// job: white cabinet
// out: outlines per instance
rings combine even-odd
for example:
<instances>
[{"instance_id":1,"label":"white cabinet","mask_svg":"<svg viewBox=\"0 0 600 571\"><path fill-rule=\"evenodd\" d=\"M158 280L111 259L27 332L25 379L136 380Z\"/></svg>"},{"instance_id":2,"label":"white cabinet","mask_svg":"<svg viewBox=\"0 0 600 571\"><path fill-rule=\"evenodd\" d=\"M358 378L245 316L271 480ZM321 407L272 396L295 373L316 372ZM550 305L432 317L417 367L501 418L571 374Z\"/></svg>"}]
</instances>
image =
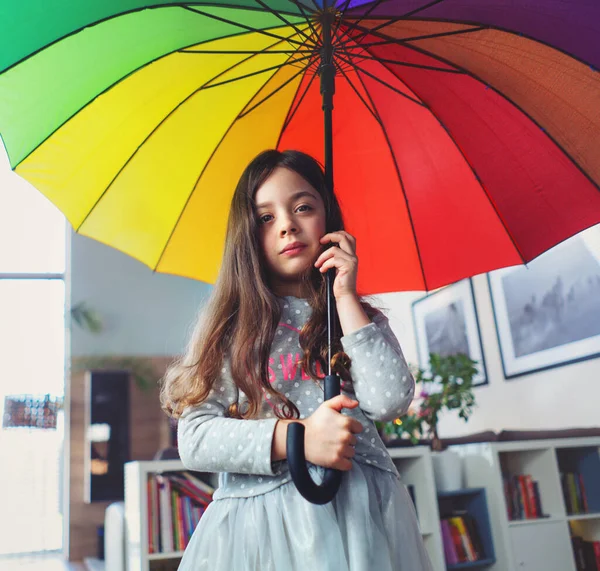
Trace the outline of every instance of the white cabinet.
<instances>
[{"instance_id":1,"label":"white cabinet","mask_svg":"<svg viewBox=\"0 0 600 571\"><path fill-rule=\"evenodd\" d=\"M571 535L577 535L587 541L600 541L600 437L471 444L451 447L463 457L467 487L485 487L487 492L492 532L496 554L496 563L487 569L491 571L576 571ZM548 517L534 519L510 520L502 475L530 474L533 480L537 482L542 510ZM570 472L580 473L585 486L589 513L572 513L567 502L568 493L563 490L561 475Z\"/></svg>"}]
</instances>

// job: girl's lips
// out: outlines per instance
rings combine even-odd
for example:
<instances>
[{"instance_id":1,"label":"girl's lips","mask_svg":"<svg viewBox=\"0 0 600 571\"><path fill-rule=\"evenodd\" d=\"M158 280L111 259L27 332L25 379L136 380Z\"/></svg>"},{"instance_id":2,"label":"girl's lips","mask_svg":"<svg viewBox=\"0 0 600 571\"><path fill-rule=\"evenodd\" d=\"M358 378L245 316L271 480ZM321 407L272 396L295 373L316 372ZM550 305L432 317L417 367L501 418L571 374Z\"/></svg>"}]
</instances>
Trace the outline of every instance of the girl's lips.
<instances>
[{"instance_id":1,"label":"girl's lips","mask_svg":"<svg viewBox=\"0 0 600 571\"><path fill-rule=\"evenodd\" d=\"M291 249L285 250L282 254L282 255L287 256L293 256L298 254L303 251L306 247L307 246L298 246L296 247Z\"/></svg>"}]
</instances>

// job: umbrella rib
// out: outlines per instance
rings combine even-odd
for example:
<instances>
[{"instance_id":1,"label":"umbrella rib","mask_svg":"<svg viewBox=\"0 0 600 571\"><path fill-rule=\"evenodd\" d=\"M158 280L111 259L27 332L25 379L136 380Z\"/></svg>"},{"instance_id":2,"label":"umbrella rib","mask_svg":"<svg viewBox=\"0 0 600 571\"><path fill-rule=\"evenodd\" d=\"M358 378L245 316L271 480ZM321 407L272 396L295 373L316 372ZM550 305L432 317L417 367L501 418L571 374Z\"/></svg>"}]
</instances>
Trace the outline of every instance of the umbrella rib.
<instances>
[{"instance_id":1,"label":"umbrella rib","mask_svg":"<svg viewBox=\"0 0 600 571\"><path fill-rule=\"evenodd\" d=\"M164 123L171 115L192 97L203 89L206 84L236 68L238 66L252 59L256 55L252 55L239 61L220 72L191 93L182 101L177 104L151 131L138 146L118 171L90 209L79 225L75 230L77 232L84 224L92 212L102 199L123 171L133 159L141 148ZM286 41L285 37L282 41L276 42L265 48L265 51L271 47Z\"/></svg>"},{"instance_id":2,"label":"umbrella rib","mask_svg":"<svg viewBox=\"0 0 600 571\"><path fill-rule=\"evenodd\" d=\"M400 185L406 206L407 215L409 219L416 249L423 281L427 292L428 291L427 282L427 278L425 272L420 248L411 211L409 207L409 202L404 185L403 179L400 170L399 165L394 152L385 126L380 117L379 123L382 129L382 132L389 150ZM376 107L368 89L357 71L357 76L362 85L365 92L376 112Z\"/></svg>"},{"instance_id":3,"label":"umbrella rib","mask_svg":"<svg viewBox=\"0 0 600 571\"><path fill-rule=\"evenodd\" d=\"M265 28L256 28L231 20L192 8L183 5L182 8L191 12L219 21L236 26L251 32L257 33L271 37L280 41L286 41L291 44L302 45L304 43L297 40L287 39L267 31Z\"/></svg>"},{"instance_id":4,"label":"umbrella rib","mask_svg":"<svg viewBox=\"0 0 600 571\"><path fill-rule=\"evenodd\" d=\"M216 83L206 84L199 88L199 91L221 86L240 80L244 79L267 72L280 69L288 65L292 65L301 61L314 57L314 54L311 54L300 57L293 61L287 61L281 64L276 65L265 68L236 77L221 81Z\"/></svg>"},{"instance_id":5,"label":"umbrella rib","mask_svg":"<svg viewBox=\"0 0 600 571\"><path fill-rule=\"evenodd\" d=\"M475 80L491 89L522 113L537 126L544 131L545 135L555 144L572 163L588 180L600 193L600 186L570 154L536 120L519 105L495 87L483 80L476 74L468 69L445 58L436 54L432 53L425 49L408 43L406 47L416 52L433 58L441 62L454 67ZM385 35L378 32L374 34L385 39L392 39ZM395 75L392 70L389 69L386 64L382 63L383 66ZM366 51L371 52L367 49Z\"/></svg>"},{"instance_id":6,"label":"umbrella rib","mask_svg":"<svg viewBox=\"0 0 600 571\"><path fill-rule=\"evenodd\" d=\"M356 94L369 111L380 126L383 127L381 119L379 116L371 107L360 93L356 87L352 82L349 77L341 66L336 65L351 87Z\"/></svg>"},{"instance_id":7,"label":"umbrella rib","mask_svg":"<svg viewBox=\"0 0 600 571\"><path fill-rule=\"evenodd\" d=\"M242 111L238 116L232 121L221 138L221 140L217 143L199 174L195 182L192 186L185 203L181 210L177 220L173 227L168 239L166 241L164 247L157 260L155 267L157 268L159 265L183 216L183 214L192 197L193 193L205 171L218 150L238 119L242 118L243 115L248 115ZM256 91L258 92L270 80L268 80Z\"/></svg>"},{"instance_id":8,"label":"umbrella rib","mask_svg":"<svg viewBox=\"0 0 600 571\"><path fill-rule=\"evenodd\" d=\"M254 55L287 54L291 55L298 54L310 54L314 53L314 50L303 50L299 49L287 50L272 50L263 53L262 50L203 50L189 49L185 49L177 50L177 53L188 54L229 55Z\"/></svg>"},{"instance_id":9,"label":"umbrella rib","mask_svg":"<svg viewBox=\"0 0 600 571\"><path fill-rule=\"evenodd\" d=\"M178 48L167 53L161 55L147 62L123 76L100 92L59 125L33 148L12 168L15 169L51 137L71 119L99 97L107 92L129 77L159 60L175 53L181 53L182 48ZM186 47L191 47L212 42L215 38L205 40L201 42L195 42ZM228 38L239 37L251 33L247 31L241 31L238 33L226 37ZM264 53L259 51L251 53L254 55L261 55ZM276 26L274 29L280 28L282 26ZM271 45L277 45L277 42L273 44Z\"/></svg>"},{"instance_id":10,"label":"umbrella rib","mask_svg":"<svg viewBox=\"0 0 600 571\"><path fill-rule=\"evenodd\" d=\"M362 68L357 64L347 59L342 56L338 56L346 63L351 66L358 71L359 71L370 77L396 93L404 97L414 103L420 106L425 107L424 103L413 98L408 95L375 75L367 71Z\"/></svg>"},{"instance_id":11,"label":"umbrella rib","mask_svg":"<svg viewBox=\"0 0 600 571\"><path fill-rule=\"evenodd\" d=\"M306 72L313 62L307 62L309 63L302 68L273 91L251 107L247 110L240 113L237 119L241 119L253 111L272 97L301 74Z\"/></svg>"},{"instance_id":12,"label":"umbrella rib","mask_svg":"<svg viewBox=\"0 0 600 571\"><path fill-rule=\"evenodd\" d=\"M316 38L320 41L320 36L312 21L312 19L309 14L305 11L305 7L297 0L288 0L292 3L298 8L304 17L311 29Z\"/></svg>"},{"instance_id":13,"label":"umbrella rib","mask_svg":"<svg viewBox=\"0 0 600 571\"><path fill-rule=\"evenodd\" d=\"M477 26L463 30L456 30L449 32L442 32L430 34L414 36L405 38L398 38L369 43L359 43L360 39L352 40L358 44L353 49L366 48L392 44L399 45L403 45L415 41L438 38L456 35L467 34L473 32L490 29L488 26ZM369 34L363 34L360 38L361 40ZM346 46L351 41L345 41ZM361 28L362 30L366 28Z\"/></svg>"},{"instance_id":14,"label":"umbrella rib","mask_svg":"<svg viewBox=\"0 0 600 571\"><path fill-rule=\"evenodd\" d=\"M200 6L205 7L207 6L219 8L230 8L236 10L240 10L263 11L259 8L248 5L242 5L230 3L222 3L220 2L211 4L205 1L201 1L195 2L192 0L175 5L180 7L193 6ZM298 14L296 13L280 10L280 13L291 16L298 16ZM171 6L173 4L167 4L167 6Z\"/></svg>"},{"instance_id":15,"label":"umbrella rib","mask_svg":"<svg viewBox=\"0 0 600 571\"><path fill-rule=\"evenodd\" d=\"M298 101L295 107L294 106L293 101L288 112L288 114L283 124L278 141L277 148L281 139L281 136L286 129L288 127L302 102L314 80L315 80L318 74L314 74L311 79L307 84L304 91Z\"/></svg>"},{"instance_id":16,"label":"umbrella rib","mask_svg":"<svg viewBox=\"0 0 600 571\"><path fill-rule=\"evenodd\" d=\"M419 64L415 64L398 60L377 57L373 55L368 50L364 50L371 55L355 54L357 53L349 54L344 52L347 57L356 58L384 63L387 63L400 66L425 70L464 75L464 72L458 69L453 69L441 68Z\"/></svg>"},{"instance_id":17,"label":"umbrella rib","mask_svg":"<svg viewBox=\"0 0 600 571\"><path fill-rule=\"evenodd\" d=\"M273 9L269 6L262 0L253 0L256 2L267 11L272 14L280 20L287 26L292 27L299 34L305 37L308 42L314 42L313 38L307 35L304 31L299 29L293 24L284 18L278 11Z\"/></svg>"}]
</instances>

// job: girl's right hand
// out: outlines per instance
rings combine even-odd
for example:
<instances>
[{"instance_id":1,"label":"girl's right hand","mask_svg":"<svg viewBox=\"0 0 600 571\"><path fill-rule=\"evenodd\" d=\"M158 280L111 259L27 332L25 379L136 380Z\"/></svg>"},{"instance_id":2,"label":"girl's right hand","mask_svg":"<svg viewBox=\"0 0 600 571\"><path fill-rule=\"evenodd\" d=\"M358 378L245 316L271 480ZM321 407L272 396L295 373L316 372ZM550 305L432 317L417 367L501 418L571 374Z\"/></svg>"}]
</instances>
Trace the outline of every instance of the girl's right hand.
<instances>
[{"instance_id":1,"label":"girl's right hand","mask_svg":"<svg viewBox=\"0 0 600 571\"><path fill-rule=\"evenodd\" d=\"M344 395L338 395L332 399L323 402L313 414L302 421L305 427L305 454L306 460L316 465L345 471L349 471L352 466L351 460L355 455L354 445L357 441L356 434L362 432L363 428L362 424L354 418L341 414L342 408L355 408L360 403Z\"/></svg>"}]
</instances>

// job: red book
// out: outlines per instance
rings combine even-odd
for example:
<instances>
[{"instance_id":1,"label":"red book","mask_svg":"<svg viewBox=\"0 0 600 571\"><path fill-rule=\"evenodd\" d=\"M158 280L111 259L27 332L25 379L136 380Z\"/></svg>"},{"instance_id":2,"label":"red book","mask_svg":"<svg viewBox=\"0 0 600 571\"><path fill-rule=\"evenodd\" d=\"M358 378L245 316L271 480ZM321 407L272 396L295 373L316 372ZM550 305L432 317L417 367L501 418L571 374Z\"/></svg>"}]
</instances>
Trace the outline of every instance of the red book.
<instances>
[{"instance_id":1,"label":"red book","mask_svg":"<svg viewBox=\"0 0 600 571\"><path fill-rule=\"evenodd\" d=\"M597 568L600 570L600 541L593 541L592 543L593 545Z\"/></svg>"},{"instance_id":2,"label":"red book","mask_svg":"<svg viewBox=\"0 0 600 571\"><path fill-rule=\"evenodd\" d=\"M524 478L527 494L527 503L532 518L536 518L540 516L537 512L533 483L532 476L528 474L524 476Z\"/></svg>"},{"instance_id":3,"label":"red book","mask_svg":"<svg viewBox=\"0 0 600 571\"><path fill-rule=\"evenodd\" d=\"M184 517L185 519L183 508L183 498L180 494L177 497L177 507L179 512L178 517L180 548L181 552L186 548L187 544L187 536L184 523Z\"/></svg>"},{"instance_id":4,"label":"red book","mask_svg":"<svg viewBox=\"0 0 600 571\"><path fill-rule=\"evenodd\" d=\"M518 479L519 491L522 499L522 503L524 512L524 518L531 518L531 513L528 501L527 488L525 483L525 479L524 475L518 475Z\"/></svg>"}]
</instances>

